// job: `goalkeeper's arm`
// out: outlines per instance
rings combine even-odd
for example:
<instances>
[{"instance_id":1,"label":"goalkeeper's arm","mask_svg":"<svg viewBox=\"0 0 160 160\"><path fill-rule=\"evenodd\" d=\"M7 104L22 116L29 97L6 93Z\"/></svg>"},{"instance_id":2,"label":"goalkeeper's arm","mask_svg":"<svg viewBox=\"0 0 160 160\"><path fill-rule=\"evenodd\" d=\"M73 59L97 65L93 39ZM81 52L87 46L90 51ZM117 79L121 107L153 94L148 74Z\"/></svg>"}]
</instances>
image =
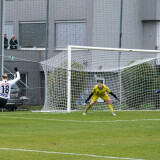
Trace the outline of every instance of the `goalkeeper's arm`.
<instances>
[{"instance_id":1,"label":"goalkeeper's arm","mask_svg":"<svg viewBox=\"0 0 160 160\"><path fill-rule=\"evenodd\" d=\"M119 101L119 100L116 95L112 92L108 93L110 94Z\"/></svg>"},{"instance_id":2,"label":"goalkeeper's arm","mask_svg":"<svg viewBox=\"0 0 160 160\"><path fill-rule=\"evenodd\" d=\"M93 93L91 93L85 102L86 104L91 97L92 97Z\"/></svg>"}]
</instances>

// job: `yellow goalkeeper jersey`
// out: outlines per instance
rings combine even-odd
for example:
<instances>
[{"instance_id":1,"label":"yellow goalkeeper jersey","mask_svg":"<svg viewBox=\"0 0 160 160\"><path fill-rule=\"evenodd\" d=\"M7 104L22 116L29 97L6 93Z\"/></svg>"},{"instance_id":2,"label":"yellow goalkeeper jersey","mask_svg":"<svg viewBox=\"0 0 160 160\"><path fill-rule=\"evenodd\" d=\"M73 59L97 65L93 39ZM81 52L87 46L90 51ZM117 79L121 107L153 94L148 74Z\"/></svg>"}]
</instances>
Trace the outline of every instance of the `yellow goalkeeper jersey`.
<instances>
[{"instance_id":1,"label":"yellow goalkeeper jersey","mask_svg":"<svg viewBox=\"0 0 160 160\"><path fill-rule=\"evenodd\" d=\"M92 92L94 95L101 96L106 93L106 92L111 93L110 89L105 85L103 83L103 88L100 90L98 87L98 85L94 86L94 89L93 87Z\"/></svg>"}]
</instances>

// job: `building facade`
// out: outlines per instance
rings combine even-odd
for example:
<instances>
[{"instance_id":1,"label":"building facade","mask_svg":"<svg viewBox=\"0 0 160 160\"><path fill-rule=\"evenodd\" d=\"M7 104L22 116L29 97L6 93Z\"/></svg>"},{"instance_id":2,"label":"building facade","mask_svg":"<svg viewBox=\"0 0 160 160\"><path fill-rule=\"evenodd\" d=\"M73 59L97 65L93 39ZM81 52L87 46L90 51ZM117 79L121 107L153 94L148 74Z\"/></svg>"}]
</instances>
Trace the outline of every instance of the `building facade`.
<instances>
[{"instance_id":1,"label":"building facade","mask_svg":"<svg viewBox=\"0 0 160 160\"><path fill-rule=\"evenodd\" d=\"M9 71L13 72L13 67L17 65L22 75L24 94L30 99L27 103L32 105L43 104L44 100L44 74L39 62L57 55L69 45L76 45L100 47L119 48L120 36L120 21L122 20L122 32L121 46L122 48L141 49L160 49L160 13L159 9L160 5L160 0L123 0L123 5L121 9L121 0L5 0L5 20L4 33L6 33L9 41L14 33L14 35L18 41L18 49L12 51L9 46L4 52L5 54L5 61L4 65ZM120 13L122 10L122 18L120 20ZM14 56L14 60L9 58L10 56ZM48 45L48 52L46 52L46 48ZM48 29L46 26L48 23ZM6 69L5 72L9 72Z\"/></svg>"}]
</instances>

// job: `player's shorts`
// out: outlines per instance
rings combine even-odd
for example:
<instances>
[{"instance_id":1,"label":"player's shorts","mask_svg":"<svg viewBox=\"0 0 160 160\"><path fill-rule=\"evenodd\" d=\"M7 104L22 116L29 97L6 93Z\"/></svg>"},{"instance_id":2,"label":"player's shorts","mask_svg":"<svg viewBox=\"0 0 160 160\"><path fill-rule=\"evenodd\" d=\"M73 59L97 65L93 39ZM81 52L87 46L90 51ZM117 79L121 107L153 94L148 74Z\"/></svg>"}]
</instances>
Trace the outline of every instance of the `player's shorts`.
<instances>
[{"instance_id":1,"label":"player's shorts","mask_svg":"<svg viewBox=\"0 0 160 160\"><path fill-rule=\"evenodd\" d=\"M0 108L6 107L5 106L7 102L7 99L0 98Z\"/></svg>"},{"instance_id":2,"label":"player's shorts","mask_svg":"<svg viewBox=\"0 0 160 160\"><path fill-rule=\"evenodd\" d=\"M91 102L92 101L98 101L96 100L100 97L103 101L104 100L110 99L110 98L106 92L101 96L100 96L93 94Z\"/></svg>"}]
</instances>

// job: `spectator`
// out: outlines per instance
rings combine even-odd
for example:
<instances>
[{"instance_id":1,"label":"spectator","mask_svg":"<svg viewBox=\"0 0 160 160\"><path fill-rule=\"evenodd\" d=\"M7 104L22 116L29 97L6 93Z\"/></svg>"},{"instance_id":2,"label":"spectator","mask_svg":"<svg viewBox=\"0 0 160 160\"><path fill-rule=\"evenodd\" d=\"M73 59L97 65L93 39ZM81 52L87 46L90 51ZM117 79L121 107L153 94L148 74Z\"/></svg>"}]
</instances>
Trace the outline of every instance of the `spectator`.
<instances>
[{"instance_id":1,"label":"spectator","mask_svg":"<svg viewBox=\"0 0 160 160\"><path fill-rule=\"evenodd\" d=\"M8 47L8 43L7 34L4 34L4 49L7 49Z\"/></svg>"},{"instance_id":2,"label":"spectator","mask_svg":"<svg viewBox=\"0 0 160 160\"><path fill-rule=\"evenodd\" d=\"M10 49L17 49L17 46L18 42L15 38L15 35L12 35L12 38L10 40Z\"/></svg>"}]
</instances>

